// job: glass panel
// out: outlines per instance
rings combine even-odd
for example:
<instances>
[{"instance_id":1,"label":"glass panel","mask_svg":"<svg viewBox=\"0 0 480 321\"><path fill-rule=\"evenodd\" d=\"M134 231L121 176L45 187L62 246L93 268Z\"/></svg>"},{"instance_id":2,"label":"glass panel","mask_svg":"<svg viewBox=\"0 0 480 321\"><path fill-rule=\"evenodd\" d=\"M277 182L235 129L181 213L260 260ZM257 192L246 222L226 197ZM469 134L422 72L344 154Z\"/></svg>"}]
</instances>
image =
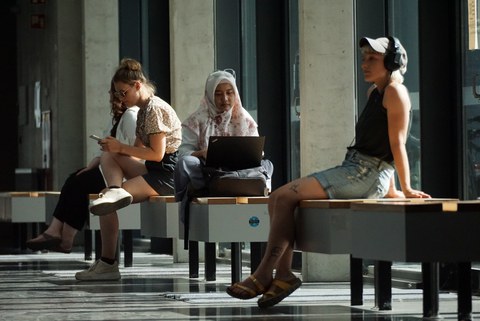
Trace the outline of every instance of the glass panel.
<instances>
[{"instance_id":1,"label":"glass panel","mask_svg":"<svg viewBox=\"0 0 480 321\"><path fill-rule=\"evenodd\" d=\"M241 11L242 51L242 71L243 79L242 77L243 93L241 93L243 105L249 112L256 121L257 119L257 82L256 47L256 19L255 0L245 0L241 2Z\"/></svg>"},{"instance_id":2,"label":"glass panel","mask_svg":"<svg viewBox=\"0 0 480 321\"><path fill-rule=\"evenodd\" d=\"M464 0L464 7L462 29L462 47L463 57L462 61L463 77L463 82L462 86L463 90L462 98L463 102L463 141L464 158L463 170L464 174L463 199L475 199L480 196L480 82L480 52L478 44L479 32L479 20L478 16L479 0Z\"/></svg>"},{"instance_id":3,"label":"glass panel","mask_svg":"<svg viewBox=\"0 0 480 321\"><path fill-rule=\"evenodd\" d=\"M289 50L290 94L291 99L289 119L290 119L290 142L289 179L292 180L300 177L300 95L299 72L299 62L300 58L299 53L299 25L298 0L291 0L289 3Z\"/></svg>"},{"instance_id":4,"label":"glass panel","mask_svg":"<svg viewBox=\"0 0 480 321\"><path fill-rule=\"evenodd\" d=\"M410 134L407 140L407 151L409 158L411 174L411 186L415 189L421 189L420 170L420 108L419 75L418 31L418 0L390 0L388 3L388 34L398 37L407 52L408 56L408 70L406 74L404 83L409 91L412 104L412 118Z\"/></svg>"}]
</instances>

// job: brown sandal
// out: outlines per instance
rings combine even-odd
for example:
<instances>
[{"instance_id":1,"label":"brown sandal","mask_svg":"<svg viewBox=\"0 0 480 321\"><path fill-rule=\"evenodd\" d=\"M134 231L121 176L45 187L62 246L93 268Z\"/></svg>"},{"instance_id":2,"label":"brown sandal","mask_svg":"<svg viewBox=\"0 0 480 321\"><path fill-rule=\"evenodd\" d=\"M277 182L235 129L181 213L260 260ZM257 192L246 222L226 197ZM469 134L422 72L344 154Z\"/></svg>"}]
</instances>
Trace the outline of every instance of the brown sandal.
<instances>
[{"instance_id":1,"label":"brown sandal","mask_svg":"<svg viewBox=\"0 0 480 321\"><path fill-rule=\"evenodd\" d=\"M299 288L302 282L299 278L295 277L289 280L284 280L274 279L270 287L266 293L259 299L257 303L260 308L265 308L270 307L280 302L288 296L298 288Z\"/></svg>"},{"instance_id":2,"label":"brown sandal","mask_svg":"<svg viewBox=\"0 0 480 321\"><path fill-rule=\"evenodd\" d=\"M264 286L252 275L251 274L248 278L251 280L255 287L255 289L253 289L244 285L240 284L239 282L235 283L227 288L226 292L231 296L239 299L246 300L254 298L259 295L265 293L266 290ZM242 292L238 292L234 291L234 289L238 289L242 290Z\"/></svg>"}]
</instances>

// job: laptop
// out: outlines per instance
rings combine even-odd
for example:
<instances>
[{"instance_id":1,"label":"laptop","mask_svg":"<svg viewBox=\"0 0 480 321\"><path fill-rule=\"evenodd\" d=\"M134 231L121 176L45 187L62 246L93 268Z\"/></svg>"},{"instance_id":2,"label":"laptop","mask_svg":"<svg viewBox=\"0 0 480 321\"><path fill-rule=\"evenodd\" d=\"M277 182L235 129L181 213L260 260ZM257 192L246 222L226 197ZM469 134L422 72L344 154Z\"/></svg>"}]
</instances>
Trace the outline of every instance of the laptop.
<instances>
[{"instance_id":1,"label":"laptop","mask_svg":"<svg viewBox=\"0 0 480 321\"><path fill-rule=\"evenodd\" d=\"M207 152L206 166L211 167L220 167L227 168L230 170L236 170L260 166L263 155L265 136L210 136Z\"/></svg>"}]
</instances>

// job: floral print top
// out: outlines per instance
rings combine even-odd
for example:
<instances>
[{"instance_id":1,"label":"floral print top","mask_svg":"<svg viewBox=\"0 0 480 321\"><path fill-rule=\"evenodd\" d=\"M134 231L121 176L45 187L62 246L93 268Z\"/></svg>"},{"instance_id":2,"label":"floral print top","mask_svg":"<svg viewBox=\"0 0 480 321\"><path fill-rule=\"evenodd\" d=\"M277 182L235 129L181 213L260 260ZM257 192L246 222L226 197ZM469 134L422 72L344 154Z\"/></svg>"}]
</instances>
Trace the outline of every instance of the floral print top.
<instances>
[{"instance_id":1,"label":"floral print top","mask_svg":"<svg viewBox=\"0 0 480 321\"><path fill-rule=\"evenodd\" d=\"M137 119L136 134L145 146L150 147L149 142L149 136L153 134L165 133L166 137L166 153L171 154L177 151L181 143L181 123L174 109L166 102L156 96L152 96L149 101L146 107L142 108L138 111Z\"/></svg>"}]
</instances>

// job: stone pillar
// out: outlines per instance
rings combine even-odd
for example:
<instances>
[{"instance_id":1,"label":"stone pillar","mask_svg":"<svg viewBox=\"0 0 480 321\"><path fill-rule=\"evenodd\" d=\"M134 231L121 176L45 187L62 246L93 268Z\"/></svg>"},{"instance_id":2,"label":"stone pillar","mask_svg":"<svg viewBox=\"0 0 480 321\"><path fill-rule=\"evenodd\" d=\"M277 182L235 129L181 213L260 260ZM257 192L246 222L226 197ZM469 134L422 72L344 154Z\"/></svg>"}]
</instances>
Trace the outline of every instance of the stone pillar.
<instances>
[{"instance_id":1,"label":"stone pillar","mask_svg":"<svg viewBox=\"0 0 480 321\"><path fill-rule=\"evenodd\" d=\"M171 79L171 104L182 121L198 107L200 100L203 96L206 77L215 69L214 32L214 0L181 0L170 0L170 43L171 53L170 57ZM188 262L188 253L183 248L183 241L173 240L173 254L175 262ZM203 258L203 242L199 247L201 261Z\"/></svg>"},{"instance_id":2,"label":"stone pillar","mask_svg":"<svg viewBox=\"0 0 480 321\"><path fill-rule=\"evenodd\" d=\"M197 108L200 101L203 95L205 82L208 74L214 70L215 64L214 37L214 0L184 0L180 1L176 0L170 0L170 37L171 59L170 63L171 69L171 104L182 121Z\"/></svg>"},{"instance_id":3,"label":"stone pillar","mask_svg":"<svg viewBox=\"0 0 480 321\"><path fill-rule=\"evenodd\" d=\"M85 123L84 144L86 152L85 155L85 162L89 162L93 157L97 155L99 150L98 145L94 140L88 139L89 134L95 134L103 138L104 131L111 122L109 97L108 93L111 79L119 62L119 53L118 0L105 0L101 1L91 0L83 0L83 65L84 107Z\"/></svg>"},{"instance_id":4,"label":"stone pillar","mask_svg":"<svg viewBox=\"0 0 480 321\"><path fill-rule=\"evenodd\" d=\"M355 53L357 49L354 42L354 3L349 0L299 0L300 44L301 132L301 172L303 176L313 172L340 164L345 155L346 148L351 142L354 136L355 112ZM347 280L349 276L349 263L347 255L328 255L308 253L303 253L303 265L302 274L305 281L340 281Z\"/></svg>"}]
</instances>

